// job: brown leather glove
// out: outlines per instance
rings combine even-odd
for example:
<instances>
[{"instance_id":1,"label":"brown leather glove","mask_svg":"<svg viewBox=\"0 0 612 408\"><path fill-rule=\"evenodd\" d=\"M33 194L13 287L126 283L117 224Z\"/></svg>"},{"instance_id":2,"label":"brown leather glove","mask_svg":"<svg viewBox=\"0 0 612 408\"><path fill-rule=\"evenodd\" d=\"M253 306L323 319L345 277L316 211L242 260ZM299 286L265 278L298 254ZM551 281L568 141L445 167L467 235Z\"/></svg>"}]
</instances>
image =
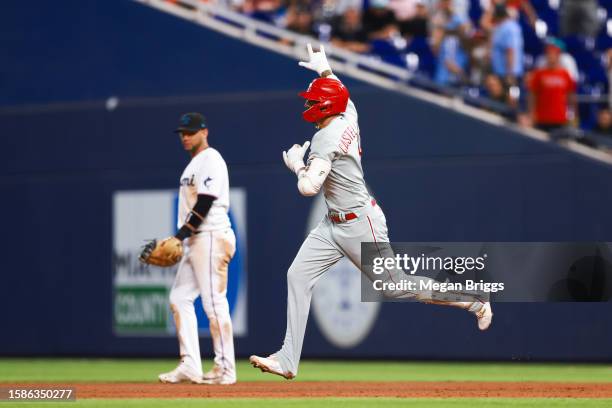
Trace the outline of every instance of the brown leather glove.
<instances>
[{"instance_id":1,"label":"brown leather glove","mask_svg":"<svg viewBox=\"0 0 612 408\"><path fill-rule=\"evenodd\" d=\"M166 267L174 265L180 261L183 255L183 245L181 241L175 237L170 237L161 241L153 240L147 243L143 248L139 257L139 260L144 263L162 267Z\"/></svg>"}]
</instances>

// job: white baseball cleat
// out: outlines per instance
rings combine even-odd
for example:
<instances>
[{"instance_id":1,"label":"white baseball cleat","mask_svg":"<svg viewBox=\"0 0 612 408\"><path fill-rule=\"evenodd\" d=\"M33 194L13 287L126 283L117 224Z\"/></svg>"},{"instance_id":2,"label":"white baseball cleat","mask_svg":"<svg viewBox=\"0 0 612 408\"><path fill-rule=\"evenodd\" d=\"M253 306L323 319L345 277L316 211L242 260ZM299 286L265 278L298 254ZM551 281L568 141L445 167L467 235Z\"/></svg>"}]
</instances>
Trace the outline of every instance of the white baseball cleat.
<instances>
[{"instance_id":1,"label":"white baseball cleat","mask_svg":"<svg viewBox=\"0 0 612 408\"><path fill-rule=\"evenodd\" d=\"M223 376L224 372L224 368L220 366L216 365L214 365L211 370L207 371L209 372L204 373L203 378L205 380L212 380Z\"/></svg>"},{"instance_id":2,"label":"white baseball cleat","mask_svg":"<svg viewBox=\"0 0 612 408\"><path fill-rule=\"evenodd\" d=\"M493 315L491 306L490 302L486 302L479 311L475 313L478 321L478 328L483 331L488 329L491 324Z\"/></svg>"},{"instance_id":3,"label":"white baseball cleat","mask_svg":"<svg viewBox=\"0 0 612 408\"><path fill-rule=\"evenodd\" d=\"M286 379L293 379L295 376L290 372L284 372L280 364L275 356L263 357L252 355L249 360L253 367L258 368L263 372L274 374L284 377Z\"/></svg>"},{"instance_id":4,"label":"white baseball cleat","mask_svg":"<svg viewBox=\"0 0 612 408\"><path fill-rule=\"evenodd\" d=\"M215 364L212 369L207 372L203 375L203 384L220 385L230 385L236 383L236 378L235 374L231 375L228 373L226 373L224 368Z\"/></svg>"},{"instance_id":5,"label":"white baseball cleat","mask_svg":"<svg viewBox=\"0 0 612 408\"><path fill-rule=\"evenodd\" d=\"M236 376L224 375L219 377L208 379L204 379L201 384L218 385L231 385L236 383Z\"/></svg>"},{"instance_id":6,"label":"white baseball cleat","mask_svg":"<svg viewBox=\"0 0 612 408\"><path fill-rule=\"evenodd\" d=\"M197 384L203 384L202 376L195 372L194 370L183 364L179 364L175 369L169 372L160 374L158 377L161 383L174 384L189 382Z\"/></svg>"}]
</instances>

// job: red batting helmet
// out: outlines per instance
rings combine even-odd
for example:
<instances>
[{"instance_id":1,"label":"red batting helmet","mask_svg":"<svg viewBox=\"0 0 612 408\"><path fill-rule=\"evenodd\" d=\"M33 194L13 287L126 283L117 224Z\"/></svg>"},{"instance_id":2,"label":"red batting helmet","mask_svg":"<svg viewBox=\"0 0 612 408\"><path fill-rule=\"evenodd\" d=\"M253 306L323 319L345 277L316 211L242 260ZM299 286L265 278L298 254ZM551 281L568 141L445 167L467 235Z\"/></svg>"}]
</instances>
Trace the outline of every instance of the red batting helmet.
<instances>
[{"instance_id":1,"label":"red batting helmet","mask_svg":"<svg viewBox=\"0 0 612 408\"><path fill-rule=\"evenodd\" d=\"M338 80L330 78L317 78L311 82L307 90L298 94L302 97L308 100L316 101L316 103L303 112L303 119L309 122L317 122L329 116L339 114L344 112L348 103L349 97L348 89Z\"/></svg>"}]
</instances>

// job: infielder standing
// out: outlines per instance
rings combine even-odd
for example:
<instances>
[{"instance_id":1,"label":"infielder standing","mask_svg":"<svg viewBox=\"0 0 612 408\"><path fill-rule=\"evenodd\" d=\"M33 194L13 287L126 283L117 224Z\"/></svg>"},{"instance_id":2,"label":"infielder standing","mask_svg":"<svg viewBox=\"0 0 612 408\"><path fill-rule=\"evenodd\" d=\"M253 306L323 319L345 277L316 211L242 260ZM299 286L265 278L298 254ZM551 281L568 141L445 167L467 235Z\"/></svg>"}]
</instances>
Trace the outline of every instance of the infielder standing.
<instances>
[{"instance_id":1,"label":"infielder standing","mask_svg":"<svg viewBox=\"0 0 612 408\"><path fill-rule=\"evenodd\" d=\"M232 384L236 382L236 374L232 325L228 302L226 297L228 265L235 252L235 238L228 215L229 205L229 182L227 166L220 153L208 145L208 129L203 116L198 113L187 113L181 117L179 126L176 130L185 150L189 152L192 158L182 174L180 181L178 212L178 231L175 238L184 242L184 251L170 295L170 306L174 317L180 348L181 363L173 371L159 375L159 380L164 383L177 383L186 381L209 384ZM213 368L203 376L198 331L194 302L199 295L202 299L203 307L208 318L215 356Z\"/></svg>"},{"instance_id":2,"label":"infielder standing","mask_svg":"<svg viewBox=\"0 0 612 408\"><path fill-rule=\"evenodd\" d=\"M361 242L389 243L385 215L370 195L365 184L361 162L361 146L357 112L346 88L332 72L322 45L319 52L314 52L308 43L309 61L298 65L317 72L320 77L312 81L307 91L300 94L306 101L303 117L306 121L314 123L318 130L312 138L312 144L306 166L302 160L310 144L307 140L302 146L296 144L283 154L284 161L288 168L297 175L299 192L305 196L314 196L322 187L329 213L306 238L288 271L287 329L283 345L279 351L268 357L250 356L250 362L260 370L293 379L297 374L313 288L320 277L345 255L360 269ZM385 292L385 296L412 298L423 302L448 305L468 310L477 316L479 329L486 330L492 321L492 312L489 302L451 302L433 293ZM388 271L387 280L393 281L392 272ZM369 272L363 271L371 279Z\"/></svg>"}]
</instances>

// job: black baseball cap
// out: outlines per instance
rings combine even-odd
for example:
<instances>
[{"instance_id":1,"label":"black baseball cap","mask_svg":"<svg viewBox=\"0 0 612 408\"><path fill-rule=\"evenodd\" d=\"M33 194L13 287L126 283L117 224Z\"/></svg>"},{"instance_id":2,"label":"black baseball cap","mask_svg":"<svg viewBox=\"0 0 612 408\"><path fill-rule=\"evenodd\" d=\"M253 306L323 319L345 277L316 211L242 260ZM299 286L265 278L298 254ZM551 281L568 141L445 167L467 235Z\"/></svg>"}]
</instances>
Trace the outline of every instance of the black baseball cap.
<instances>
[{"instance_id":1,"label":"black baseball cap","mask_svg":"<svg viewBox=\"0 0 612 408\"><path fill-rule=\"evenodd\" d=\"M190 113L186 113L181 116L179 120L179 124L178 128L173 132L177 133L184 132L189 132L194 133L202 129L207 128L206 121L205 117L199 113L194 112Z\"/></svg>"},{"instance_id":2,"label":"black baseball cap","mask_svg":"<svg viewBox=\"0 0 612 408\"><path fill-rule=\"evenodd\" d=\"M505 18L509 16L509 14L506 6L504 2L500 4L496 4L494 8L493 14L493 18L497 20L500 20Z\"/></svg>"}]
</instances>

